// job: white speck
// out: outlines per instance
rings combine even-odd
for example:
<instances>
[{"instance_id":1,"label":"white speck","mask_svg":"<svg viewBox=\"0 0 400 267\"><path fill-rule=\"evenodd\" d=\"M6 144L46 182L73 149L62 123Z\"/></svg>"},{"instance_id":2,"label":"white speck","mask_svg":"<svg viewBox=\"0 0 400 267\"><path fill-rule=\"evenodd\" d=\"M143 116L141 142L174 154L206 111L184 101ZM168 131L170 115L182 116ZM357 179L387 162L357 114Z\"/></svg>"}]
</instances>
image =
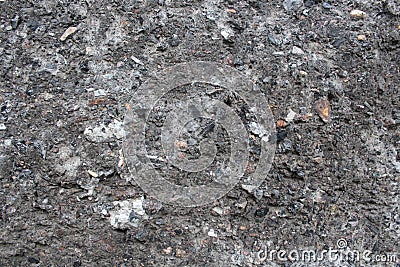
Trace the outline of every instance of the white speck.
<instances>
[{"instance_id":1,"label":"white speck","mask_svg":"<svg viewBox=\"0 0 400 267\"><path fill-rule=\"evenodd\" d=\"M208 232L208 236L213 237L218 237L218 236L213 229L210 229Z\"/></svg>"},{"instance_id":2,"label":"white speck","mask_svg":"<svg viewBox=\"0 0 400 267\"><path fill-rule=\"evenodd\" d=\"M272 55L277 56L283 56L286 54L282 51L277 51L272 53L274 54Z\"/></svg>"},{"instance_id":3,"label":"white speck","mask_svg":"<svg viewBox=\"0 0 400 267\"><path fill-rule=\"evenodd\" d=\"M78 28L76 27L69 27L63 34L60 38L61 41L65 41L68 37L69 36L77 31Z\"/></svg>"},{"instance_id":4,"label":"white speck","mask_svg":"<svg viewBox=\"0 0 400 267\"><path fill-rule=\"evenodd\" d=\"M89 175L95 178L97 178L99 176L98 173L95 172L91 170L89 170L87 171Z\"/></svg>"},{"instance_id":5,"label":"white speck","mask_svg":"<svg viewBox=\"0 0 400 267\"><path fill-rule=\"evenodd\" d=\"M136 63L142 65L144 65L143 62L134 56L131 56L131 59Z\"/></svg>"},{"instance_id":6,"label":"white speck","mask_svg":"<svg viewBox=\"0 0 400 267\"><path fill-rule=\"evenodd\" d=\"M285 119L285 121L289 122L288 123L292 122L297 114L291 109L289 109L289 112Z\"/></svg>"},{"instance_id":7,"label":"white speck","mask_svg":"<svg viewBox=\"0 0 400 267\"><path fill-rule=\"evenodd\" d=\"M12 144L12 140L10 139L6 139L5 141L4 139L4 144L7 148L7 146L11 146Z\"/></svg>"},{"instance_id":8,"label":"white speck","mask_svg":"<svg viewBox=\"0 0 400 267\"><path fill-rule=\"evenodd\" d=\"M105 90L101 89L94 91L94 96L97 97L101 96L105 96L106 94Z\"/></svg>"},{"instance_id":9,"label":"white speck","mask_svg":"<svg viewBox=\"0 0 400 267\"><path fill-rule=\"evenodd\" d=\"M86 55L93 55L93 48L88 46L88 47L85 48Z\"/></svg>"},{"instance_id":10,"label":"white speck","mask_svg":"<svg viewBox=\"0 0 400 267\"><path fill-rule=\"evenodd\" d=\"M296 46L293 46L291 53L295 55L303 55L305 54L303 50L300 48Z\"/></svg>"},{"instance_id":11,"label":"white speck","mask_svg":"<svg viewBox=\"0 0 400 267\"><path fill-rule=\"evenodd\" d=\"M257 112L257 108L255 107L251 107L249 110L250 112L255 113Z\"/></svg>"},{"instance_id":12,"label":"white speck","mask_svg":"<svg viewBox=\"0 0 400 267\"><path fill-rule=\"evenodd\" d=\"M362 19L366 17L366 13L364 11L358 10L353 10L350 12L350 16L354 18L359 18L359 19L361 18Z\"/></svg>"},{"instance_id":13,"label":"white speck","mask_svg":"<svg viewBox=\"0 0 400 267\"><path fill-rule=\"evenodd\" d=\"M303 77L307 76L309 74L306 72L301 70L300 72L299 70L299 75Z\"/></svg>"},{"instance_id":14,"label":"white speck","mask_svg":"<svg viewBox=\"0 0 400 267\"><path fill-rule=\"evenodd\" d=\"M223 29L221 31L221 35L222 35L224 39L228 40L229 38L233 37L234 33L233 30L226 26L223 26Z\"/></svg>"},{"instance_id":15,"label":"white speck","mask_svg":"<svg viewBox=\"0 0 400 267\"><path fill-rule=\"evenodd\" d=\"M259 136L262 136L266 134L267 132L263 126L255 122L251 122L249 125L250 131Z\"/></svg>"},{"instance_id":16,"label":"white speck","mask_svg":"<svg viewBox=\"0 0 400 267\"><path fill-rule=\"evenodd\" d=\"M247 204L247 201L243 201L245 202L237 203L236 202L235 206L241 208L242 209L246 208Z\"/></svg>"},{"instance_id":17,"label":"white speck","mask_svg":"<svg viewBox=\"0 0 400 267\"><path fill-rule=\"evenodd\" d=\"M108 214L107 208L106 210L105 208L101 210L101 214L105 216Z\"/></svg>"},{"instance_id":18,"label":"white speck","mask_svg":"<svg viewBox=\"0 0 400 267\"><path fill-rule=\"evenodd\" d=\"M224 39L228 39L229 37L229 33L227 31L223 30L222 29L221 34L224 38Z\"/></svg>"},{"instance_id":19,"label":"white speck","mask_svg":"<svg viewBox=\"0 0 400 267\"><path fill-rule=\"evenodd\" d=\"M214 207L212 210L217 213L217 214L222 215L224 214L224 210L222 208L218 207Z\"/></svg>"},{"instance_id":20,"label":"white speck","mask_svg":"<svg viewBox=\"0 0 400 267\"><path fill-rule=\"evenodd\" d=\"M254 191L257 187L253 185L246 185L242 184L242 188L248 192L249 193L253 193Z\"/></svg>"}]
</instances>

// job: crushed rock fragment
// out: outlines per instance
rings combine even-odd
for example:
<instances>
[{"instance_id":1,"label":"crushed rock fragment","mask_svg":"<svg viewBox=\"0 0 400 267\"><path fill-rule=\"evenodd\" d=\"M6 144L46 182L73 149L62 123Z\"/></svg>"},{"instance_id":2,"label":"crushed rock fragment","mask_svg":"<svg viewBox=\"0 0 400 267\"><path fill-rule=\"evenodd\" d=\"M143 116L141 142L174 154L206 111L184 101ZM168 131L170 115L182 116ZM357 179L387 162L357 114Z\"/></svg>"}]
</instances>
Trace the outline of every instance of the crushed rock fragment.
<instances>
[{"instance_id":1,"label":"crushed rock fragment","mask_svg":"<svg viewBox=\"0 0 400 267\"><path fill-rule=\"evenodd\" d=\"M65 41L69 36L76 32L78 28L76 27L69 27L63 34L60 38L61 41Z\"/></svg>"},{"instance_id":2,"label":"crushed rock fragment","mask_svg":"<svg viewBox=\"0 0 400 267\"><path fill-rule=\"evenodd\" d=\"M123 139L125 135L125 131L123 127L123 122L114 119L114 121L108 125L100 124L101 125L96 127L90 126L89 126L85 129L84 134L89 141L94 142L100 143L101 142L105 142L114 139Z\"/></svg>"},{"instance_id":3,"label":"crushed rock fragment","mask_svg":"<svg viewBox=\"0 0 400 267\"><path fill-rule=\"evenodd\" d=\"M256 190L255 189L258 187L253 185L248 185L242 184L242 189L243 189L249 193L253 194L252 193Z\"/></svg>"},{"instance_id":4,"label":"crushed rock fragment","mask_svg":"<svg viewBox=\"0 0 400 267\"><path fill-rule=\"evenodd\" d=\"M139 198L120 201L114 201L113 204L116 209L112 211L109 211L110 215L110 223L114 228L123 230L132 227L138 227L140 223L143 219L147 219L148 217L143 207L144 196Z\"/></svg>"},{"instance_id":5,"label":"crushed rock fragment","mask_svg":"<svg viewBox=\"0 0 400 267\"><path fill-rule=\"evenodd\" d=\"M289 123L293 122L293 121L295 118L297 114L296 112L295 112L291 109L289 109L289 112L285 119L285 121Z\"/></svg>"},{"instance_id":6,"label":"crushed rock fragment","mask_svg":"<svg viewBox=\"0 0 400 267\"><path fill-rule=\"evenodd\" d=\"M330 104L328 100L320 99L322 100L319 100L315 103L314 108L320 117L323 121L323 122L327 123L330 121L331 115L331 109Z\"/></svg>"},{"instance_id":7,"label":"crushed rock fragment","mask_svg":"<svg viewBox=\"0 0 400 267\"><path fill-rule=\"evenodd\" d=\"M359 19L363 19L366 18L366 13L363 11L359 10L355 9L357 10L353 10L350 12L350 16L353 18Z\"/></svg>"}]
</instances>

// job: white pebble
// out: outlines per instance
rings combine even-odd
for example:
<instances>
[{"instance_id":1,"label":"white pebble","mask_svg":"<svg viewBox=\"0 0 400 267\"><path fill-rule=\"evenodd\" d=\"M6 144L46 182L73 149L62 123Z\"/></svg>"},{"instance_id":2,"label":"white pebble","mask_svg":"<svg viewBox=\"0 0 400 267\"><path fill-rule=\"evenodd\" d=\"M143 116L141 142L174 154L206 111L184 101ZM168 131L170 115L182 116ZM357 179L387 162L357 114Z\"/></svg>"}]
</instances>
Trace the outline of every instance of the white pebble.
<instances>
[{"instance_id":1,"label":"white pebble","mask_svg":"<svg viewBox=\"0 0 400 267\"><path fill-rule=\"evenodd\" d=\"M296 46L293 46L292 50L292 54L297 55L304 55L304 51L300 48Z\"/></svg>"},{"instance_id":2,"label":"white pebble","mask_svg":"<svg viewBox=\"0 0 400 267\"><path fill-rule=\"evenodd\" d=\"M218 237L218 236L213 229L210 229L208 232L208 236L213 237Z\"/></svg>"},{"instance_id":3,"label":"white pebble","mask_svg":"<svg viewBox=\"0 0 400 267\"><path fill-rule=\"evenodd\" d=\"M69 36L77 31L77 27L69 27L63 34L60 38L61 41L65 41L68 37Z\"/></svg>"},{"instance_id":4,"label":"white pebble","mask_svg":"<svg viewBox=\"0 0 400 267\"><path fill-rule=\"evenodd\" d=\"M366 13L364 11L358 10L352 10L350 13L351 17L360 19L364 19L366 17Z\"/></svg>"}]
</instances>

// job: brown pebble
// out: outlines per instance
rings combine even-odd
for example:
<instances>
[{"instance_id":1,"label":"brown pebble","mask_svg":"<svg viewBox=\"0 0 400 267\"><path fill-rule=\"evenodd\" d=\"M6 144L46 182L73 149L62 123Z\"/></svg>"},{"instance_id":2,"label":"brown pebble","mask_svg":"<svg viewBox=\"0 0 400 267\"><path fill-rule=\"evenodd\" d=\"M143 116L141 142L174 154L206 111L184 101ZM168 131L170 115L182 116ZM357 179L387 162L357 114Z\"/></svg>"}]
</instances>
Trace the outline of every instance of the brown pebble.
<instances>
[{"instance_id":1,"label":"brown pebble","mask_svg":"<svg viewBox=\"0 0 400 267\"><path fill-rule=\"evenodd\" d=\"M278 121L277 119L276 126L278 128L283 128L287 126L288 124L285 120L281 119L279 119Z\"/></svg>"},{"instance_id":2,"label":"brown pebble","mask_svg":"<svg viewBox=\"0 0 400 267\"><path fill-rule=\"evenodd\" d=\"M163 253L169 255L167 254L171 254L172 250L172 248L170 247L165 248L167 249L163 249Z\"/></svg>"},{"instance_id":3,"label":"brown pebble","mask_svg":"<svg viewBox=\"0 0 400 267\"><path fill-rule=\"evenodd\" d=\"M92 100L88 102L88 105L91 106L96 105L103 104L108 102L108 98L98 98L93 100Z\"/></svg>"},{"instance_id":4,"label":"brown pebble","mask_svg":"<svg viewBox=\"0 0 400 267\"><path fill-rule=\"evenodd\" d=\"M176 147L180 149L186 149L188 148L188 144L184 141L176 141L175 144Z\"/></svg>"},{"instance_id":5,"label":"brown pebble","mask_svg":"<svg viewBox=\"0 0 400 267\"><path fill-rule=\"evenodd\" d=\"M327 123L330 121L331 111L330 104L328 100L321 99L323 100L319 100L315 103L314 107L316 111L322 120L326 123Z\"/></svg>"}]
</instances>

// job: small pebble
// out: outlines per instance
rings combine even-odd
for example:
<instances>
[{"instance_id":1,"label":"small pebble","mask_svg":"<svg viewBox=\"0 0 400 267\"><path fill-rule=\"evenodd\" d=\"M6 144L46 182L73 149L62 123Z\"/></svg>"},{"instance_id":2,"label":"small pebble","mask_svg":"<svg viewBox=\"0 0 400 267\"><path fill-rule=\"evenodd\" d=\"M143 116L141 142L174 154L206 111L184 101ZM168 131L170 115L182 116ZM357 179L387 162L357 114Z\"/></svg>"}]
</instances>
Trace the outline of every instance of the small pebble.
<instances>
[{"instance_id":1,"label":"small pebble","mask_svg":"<svg viewBox=\"0 0 400 267\"><path fill-rule=\"evenodd\" d=\"M357 38L359 41L365 41L366 40L366 36L364 35L358 35Z\"/></svg>"},{"instance_id":2,"label":"small pebble","mask_svg":"<svg viewBox=\"0 0 400 267\"><path fill-rule=\"evenodd\" d=\"M246 185L242 184L242 188L249 193L253 193L254 191L257 187L252 185Z\"/></svg>"},{"instance_id":3,"label":"small pebble","mask_svg":"<svg viewBox=\"0 0 400 267\"><path fill-rule=\"evenodd\" d=\"M259 217L263 217L268 213L269 209L267 208L260 208L256 210L255 215L255 216Z\"/></svg>"},{"instance_id":4,"label":"small pebble","mask_svg":"<svg viewBox=\"0 0 400 267\"><path fill-rule=\"evenodd\" d=\"M6 139L5 141L4 139L4 144L7 148L7 146L11 146L12 144L12 140L10 139Z\"/></svg>"},{"instance_id":5,"label":"small pebble","mask_svg":"<svg viewBox=\"0 0 400 267\"><path fill-rule=\"evenodd\" d=\"M318 114L323 121L323 122L328 123L330 120L331 111L330 104L328 100L323 100L323 99L317 101L314 106L315 109Z\"/></svg>"},{"instance_id":6,"label":"small pebble","mask_svg":"<svg viewBox=\"0 0 400 267\"><path fill-rule=\"evenodd\" d=\"M303 5L304 4L303 0L284 0L282 4L283 4L284 9L287 11L296 11L300 9Z\"/></svg>"},{"instance_id":7,"label":"small pebble","mask_svg":"<svg viewBox=\"0 0 400 267\"><path fill-rule=\"evenodd\" d=\"M292 51L291 53L295 55L304 55L304 51L300 48L296 46L293 46Z\"/></svg>"},{"instance_id":8,"label":"small pebble","mask_svg":"<svg viewBox=\"0 0 400 267\"><path fill-rule=\"evenodd\" d=\"M302 77L304 77L308 75L308 73L304 71L299 71L299 75Z\"/></svg>"},{"instance_id":9,"label":"small pebble","mask_svg":"<svg viewBox=\"0 0 400 267\"><path fill-rule=\"evenodd\" d=\"M271 81L271 77L265 77L262 81L263 83L267 83Z\"/></svg>"},{"instance_id":10,"label":"small pebble","mask_svg":"<svg viewBox=\"0 0 400 267\"><path fill-rule=\"evenodd\" d=\"M213 237L218 237L217 233L214 233L216 232L212 229L211 228L208 232L208 236Z\"/></svg>"},{"instance_id":11,"label":"small pebble","mask_svg":"<svg viewBox=\"0 0 400 267\"><path fill-rule=\"evenodd\" d=\"M256 189L253 194L253 195L256 199L261 200L264 195L264 191L259 189Z\"/></svg>"},{"instance_id":12,"label":"small pebble","mask_svg":"<svg viewBox=\"0 0 400 267\"><path fill-rule=\"evenodd\" d=\"M60 38L61 41L65 41L69 36L77 31L77 27L69 27L63 34Z\"/></svg>"},{"instance_id":13,"label":"small pebble","mask_svg":"<svg viewBox=\"0 0 400 267\"><path fill-rule=\"evenodd\" d=\"M276 127L279 128L283 128L287 126L288 124L285 120L279 119L276 123Z\"/></svg>"},{"instance_id":14,"label":"small pebble","mask_svg":"<svg viewBox=\"0 0 400 267\"><path fill-rule=\"evenodd\" d=\"M282 51L276 51L278 52L273 52L273 55L276 56L283 56L286 54Z\"/></svg>"},{"instance_id":15,"label":"small pebble","mask_svg":"<svg viewBox=\"0 0 400 267\"><path fill-rule=\"evenodd\" d=\"M236 203L235 206L241 209L245 209L247 205L247 201L240 203Z\"/></svg>"},{"instance_id":16,"label":"small pebble","mask_svg":"<svg viewBox=\"0 0 400 267\"><path fill-rule=\"evenodd\" d=\"M230 34L228 31L224 30L223 30L222 29L221 34L223 37L223 38L227 40L228 38L229 40Z\"/></svg>"},{"instance_id":17,"label":"small pebble","mask_svg":"<svg viewBox=\"0 0 400 267\"><path fill-rule=\"evenodd\" d=\"M181 249L177 248L175 253L176 257L180 258L181 257L185 256L186 255L186 251Z\"/></svg>"},{"instance_id":18,"label":"small pebble","mask_svg":"<svg viewBox=\"0 0 400 267\"><path fill-rule=\"evenodd\" d=\"M280 142L284 140L287 136L287 132L285 130L281 129L279 130L278 130L276 135L277 137L277 142Z\"/></svg>"},{"instance_id":19,"label":"small pebble","mask_svg":"<svg viewBox=\"0 0 400 267\"><path fill-rule=\"evenodd\" d=\"M175 146L179 149L183 149L183 150L188 148L188 146L187 142L183 141L175 141Z\"/></svg>"},{"instance_id":20,"label":"small pebble","mask_svg":"<svg viewBox=\"0 0 400 267\"><path fill-rule=\"evenodd\" d=\"M323 8L328 9L332 8L332 7L329 3L325 2L323 2L322 5Z\"/></svg>"},{"instance_id":21,"label":"small pebble","mask_svg":"<svg viewBox=\"0 0 400 267\"><path fill-rule=\"evenodd\" d=\"M40 262L41 261L33 257L29 257L28 260L29 263L35 264L39 264Z\"/></svg>"},{"instance_id":22,"label":"small pebble","mask_svg":"<svg viewBox=\"0 0 400 267\"><path fill-rule=\"evenodd\" d=\"M143 62L134 56L131 56L131 59L136 63L140 65L144 65Z\"/></svg>"},{"instance_id":23,"label":"small pebble","mask_svg":"<svg viewBox=\"0 0 400 267\"><path fill-rule=\"evenodd\" d=\"M216 213L220 215L223 215L224 214L224 210L222 208L218 207L214 207L212 210Z\"/></svg>"},{"instance_id":24,"label":"small pebble","mask_svg":"<svg viewBox=\"0 0 400 267\"><path fill-rule=\"evenodd\" d=\"M86 47L85 50L86 54L89 55L93 55L93 48L91 47Z\"/></svg>"},{"instance_id":25,"label":"small pebble","mask_svg":"<svg viewBox=\"0 0 400 267\"><path fill-rule=\"evenodd\" d=\"M1 123L0 126L0 130L6 130L7 128L4 123Z\"/></svg>"},{"instance_id":26,"label":"small pebble","mask_svg":"<svg viewBox=\"0 0 400 267\"><path fill-rule=\"evenodd\" d=\"M358 10L353 10L350 12L350 16L353 18L360 19L362 19L366 18L366 13L364 11Z\"/></svg>"},{"instance_id":27,"label":"small pebble","mask_svg":"<svg viewBox=\"0 0 400 267\"><path fill-rule=\"evenodd\" d=\"M95 91L94 90L94 95L95 97L104 96L106 95L106 93L103 89L99 89Z\"/></svg>"},{"instance_id":28,"label":"small pebble","mask_svg":"<svg viewBox=\"0 0 400 267\"><path fill-rule=\"evenodd\" d=\"M293 121L297 114L297 113L293 111L293 110L289 108L289 112L285 119L285 121L289 123Z\"/></svg>"},{"instance_id":29,"label":"small pebble","mask_svg":"<svg viewBox=\"0 0 400 267\"><path fill-rule=\"evenodd\" d=\"M18 25L19 27L20 22L20 18L18 15L14 17L11 21L11 25L12 29L15 29L13 30L17 29Z\"/></svg>"},{"instance_id":30,"label":"small pebble","mask_svg":"<svg viewBox=\"0 0 400 267\"><path fill-rule=\"evenodd\" d=\"M275 35L269 34L268 35L268 40L274 45L278 46L279 44L275 37L273 36Z\"/></svg>"},{"instance_id":31,"label":"small pebble","mask_svg":"<svg viewBox=\"0 0 400 267\"><path fill-rule=\"evenodd\" d=\"M89 170L87 171L89 175L95 178L99 177L98 173L95 172L91 170Z\"/></svg>"},{"instance_id":32,"label":"small pebble","mask_svg":"<svg viewBox=\"0 0 400 267\"><path fill-rule=\"evenodd\" d=\"M172 247L168 247L165 249L163 249L163 253L169 255L167 254L171 254L172 250Z\"/></svg>"}]
</instances>

